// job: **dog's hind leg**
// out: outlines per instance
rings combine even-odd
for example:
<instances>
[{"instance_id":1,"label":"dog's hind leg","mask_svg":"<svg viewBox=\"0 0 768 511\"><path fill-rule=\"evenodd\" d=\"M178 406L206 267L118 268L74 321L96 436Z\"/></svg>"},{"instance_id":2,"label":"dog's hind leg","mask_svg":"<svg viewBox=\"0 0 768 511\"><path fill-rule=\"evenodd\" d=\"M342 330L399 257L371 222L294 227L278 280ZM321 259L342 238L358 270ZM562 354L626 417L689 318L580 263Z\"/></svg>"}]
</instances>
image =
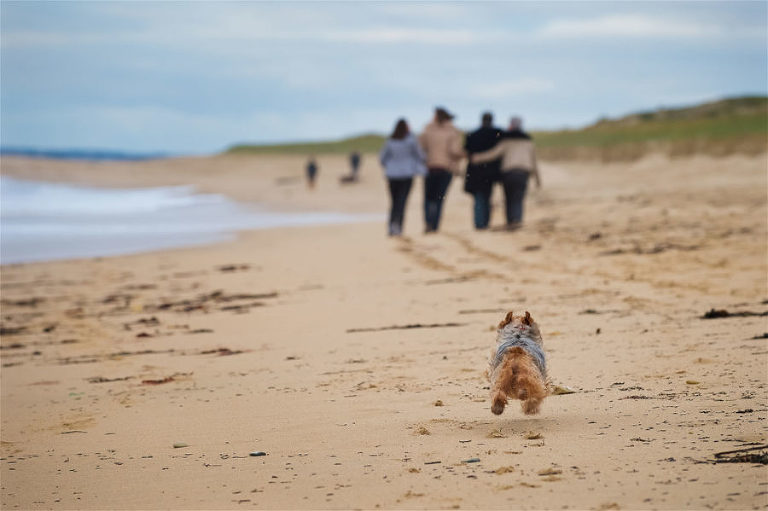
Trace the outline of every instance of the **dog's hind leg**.
<instances>
[{"instance_id":1,"label":"dog's hind leg","mask_svg":"<svg viewBox=\"0 0 768 511\"><path fill-rule=\"evenodd\" d=\"M526 400L521 403L523 412L527 415L531 415L538 414L540 410L540 406L542 399L538 398L532 398L527 400Z\"/></svg>"},{"instance_id":2,"label":"dog's hind leg","mask_svg":"<svg viewBox=\"0 0 768 511\"><path fill-rule=\"evenodd\" d=\"M518 397L521 401L522 411L527 415L539 414L541 401L546 397L547 393L546 387L538 371L530 357L526 357L518 367L518 375L516 383L517 387Z\"/></svg>"},{"instance_id":3,"label":"dog's hind leg","mask_svg":"<svg viewBox=\"0 0 768 511\"><path fill-rule=\"evenodd\" d=\"M495 369L493 376L491 395L492 404L491 410L495 415L500 415L504 410L509 398L515 398L515 382L518 363L516 359L522 351L518 346L507 351L500 366Z\"/></svg>"},{"instance_id":4,"label":"dog's hind leg","mask_svg":"<svg viewBox=\"0 0 768 511\"><path fill-rule=\"evenodd\" d=\"M540 404L547 394L546 387L540 379L526 374L517 381L521 386L519 393L521 402L522 410L526 415L538 414L540 410Z\"/></svg>"}]
</instances>

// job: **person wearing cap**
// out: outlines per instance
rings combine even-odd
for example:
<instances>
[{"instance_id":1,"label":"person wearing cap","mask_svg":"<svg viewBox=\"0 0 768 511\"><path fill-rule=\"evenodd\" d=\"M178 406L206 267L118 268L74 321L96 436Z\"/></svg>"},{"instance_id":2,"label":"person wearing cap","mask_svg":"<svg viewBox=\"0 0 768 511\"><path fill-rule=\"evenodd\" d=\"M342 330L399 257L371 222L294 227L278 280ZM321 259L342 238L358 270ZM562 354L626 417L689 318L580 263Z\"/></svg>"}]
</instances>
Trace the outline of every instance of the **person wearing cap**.
<instances>
[{"instance_id":1,"label":"person wearing cap","mask_svg":"<svg viewBox=\"0 0 768 511\"><path fill-rule=\"evenodd\" d=\"M503 133L501 141L492 149L479 153L473 154L470 161L475 164L491 161L501 157L501 179L505 194L507 228L512 229L520 226L523 215L523 203L527 189L529 177L533 176L538 188L542 187L535 154L534 144L529 134L522 130L522 120L518 117L512 117L510 121L509 130Z\"/></svg>"},{"instance_id":2,"label":"person wearing cap","mask_svg":"<svg viewBox=\"0 0 768 511\"><path fill-rule=\"evenodd\" d=\"M458 171L458 163L464 155L462 147L462 134L451 122L454 116L443 107L436 107L434 120L427 125L418 140L426 155L426 163L428 170L424 185L424 195L425 233L437 232L439 226L443 202L454 173Z\"/></svg>"},{"instance_id":3,"label":"person wearing cap","mask_svg":"<svg viewBox=\"0 0 768 511\"><path fill-rule=\"evenodd\" d=\"M490 222L491 205L490 201L494 182L500 181L500 158L490 161L476 164L469 162L467 166L464 186L464 190L474 197L474 227L479 230L486 229ZM493 126L493 115L489 112L484 112L481 119L481 127L467 135L464 148L468 155L489 150L496 146L502 138L502 130Z\"/></svg>"}]
</instances>

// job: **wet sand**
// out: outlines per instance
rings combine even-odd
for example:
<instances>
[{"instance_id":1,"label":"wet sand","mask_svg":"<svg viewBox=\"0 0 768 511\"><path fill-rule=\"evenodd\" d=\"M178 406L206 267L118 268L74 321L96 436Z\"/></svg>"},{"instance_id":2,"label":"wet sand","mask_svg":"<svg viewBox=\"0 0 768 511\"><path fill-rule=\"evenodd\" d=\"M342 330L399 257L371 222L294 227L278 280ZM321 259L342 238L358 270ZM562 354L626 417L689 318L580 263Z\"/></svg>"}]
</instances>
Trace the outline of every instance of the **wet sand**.
<instances>
[{"instance_id":1,"label":"wet sand","mask_svg":"<svg viewBox=\"0 0 768 511\"><path fill-rule=\"evenodd\" d=\"M543 164L544 189L530 192L524 228L514 233L471 229L471 201L453 181L440 234L422 235L420 184L411 193L404 238L390 240L379 223L250 231L230 243L121 257L2 266L2 444L2 509L438 509L760 509L768 505L768 467L742 455L765 452L768 411L766 157L692 158L675 161L653 155L633 164ZM318 187L306 190L300 157L214 157L134 163L89 164L3 158L4 175L106 186L195 184L202 190L287 210L381 212L388 206L380 171L370 155L363 164L361 184L341 187L337 178L347 170L344 157L321 157ZM539 416L524 416L515 402L499 417L491 414L484 372L494 341L494 327L508 310L530 311L542 329L552 383L576 392L548 397ZM496 191L493 225L501 224L501 195ZM755 449L717 458L718 452ZM744 462L714 463L741 455Z\"/></svg>"}]
</instances>

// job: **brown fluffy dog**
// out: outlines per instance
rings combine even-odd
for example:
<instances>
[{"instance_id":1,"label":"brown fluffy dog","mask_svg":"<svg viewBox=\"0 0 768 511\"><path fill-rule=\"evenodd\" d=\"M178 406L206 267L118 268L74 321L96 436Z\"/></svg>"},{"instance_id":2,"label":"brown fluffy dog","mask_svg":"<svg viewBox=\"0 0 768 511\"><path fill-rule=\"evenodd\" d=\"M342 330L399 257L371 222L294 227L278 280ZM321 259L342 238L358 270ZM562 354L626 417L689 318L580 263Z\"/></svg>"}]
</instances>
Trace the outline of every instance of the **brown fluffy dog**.
<instances>
[{"instance_id":1,"label":"brown fluffy dog","mask_svg":"<svg viewBox=\"0 0 768 511\"><path fill-rule=\"evenodd\" d=\"M491 385L491 411L498 415L502 413L509 399L520 399L524 414L535 414L539 412L540 404L547 394L546 377L546 363L541 336L538 326L529 313L525 311L525 316L515 316L511 310L498 326L497 337L497 348L493 351L488 374Z\"/></svg>"}]
</instances>

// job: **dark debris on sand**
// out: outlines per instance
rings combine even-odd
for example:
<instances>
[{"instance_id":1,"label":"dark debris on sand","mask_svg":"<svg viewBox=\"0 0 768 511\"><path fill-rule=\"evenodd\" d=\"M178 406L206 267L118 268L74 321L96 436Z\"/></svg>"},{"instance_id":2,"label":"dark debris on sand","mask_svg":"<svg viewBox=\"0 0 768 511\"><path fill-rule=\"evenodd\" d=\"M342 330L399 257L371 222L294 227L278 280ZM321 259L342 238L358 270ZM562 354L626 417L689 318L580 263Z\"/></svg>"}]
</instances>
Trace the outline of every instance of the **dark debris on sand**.
<instances>
[{"instance_id":1,"label":"dark debris on sand","mask_svg":"<svg viewBox=\"0 0 768 511\"><path fill-rule=\"evenodd\" d=\"M200 295L192 299L177 301L169 301L146 307L149 310L184 312L189 312L199 310L208 310L211 305L228 304L232 302L247 300L261 300L279 297L277 292L270 292L254 294L236 294L228 295L220 290ZM219 308L221 310L240 310L258 306L263 306L264 304L260 302L253 302L246 304L227 305Z\"/></svg>"},{"instance_id":2,"label":"dark debris on sand","mask_svg":"<svg viewBox=\"0 0 768 511\"><path fill-rule=\"evenodd\" d=\"M402 325L394 325L381 327L357 328L347 329L345 333L371 332L375 331L396 330L427 328L459 327L466 325L463 323L454 323L450 322L449 323L419 324L421 323Z\"/></svg>"},{"instance_id":3,"label":"dark debris on sand","mask_svg":"<svg viewBox=\"0 0 768 511\"><path fill-rule=\"evenodd\" d=\"M0 327L0 336L4 336L17 335L24 333L27 328L23 326L19 327Z\"/></svg>"},{"instance_id":4,"label":"dark debris on sand","mask_svg":"<svg viewBox=\"0 0 768 511\"><path fill-rule=\"evenodd\" d=\"M698 250L702 247L699 245L683 245L671 242L665 242L661 243L658 243L649 248L645 248L638 246L628 249L622 248L609 250L601 252L597 255L604 256L609 256L629 254L642 255L652 255L662 253L670 250L685 251L693 251Z\"/></svg>"},{"instance_id":5,"label":"dark debris on sand","mask_svg":"<svg viewBox=\"0 0 768 511\"><path fill-rule=\"evenodd\" d=\"M741 449L716 453L714 461L716 463L751 463L768 465L768 445L761 445L757 446ZM750 451L761 451L756 453Z\"/></svg>"},{"instance_id":6,"label":"dark debris on sand","mask_svg":"<svg viewBox=\"0 0 768 511\"><path fill-rule=\"evenodd\" d=\"M730 312L724 309L718 309L712 308L703 315L700 319L715 319L733 317L753 317L768 316L768 311L762 312L745 311L735 312Z\"/></svg>"}]
</instances>

